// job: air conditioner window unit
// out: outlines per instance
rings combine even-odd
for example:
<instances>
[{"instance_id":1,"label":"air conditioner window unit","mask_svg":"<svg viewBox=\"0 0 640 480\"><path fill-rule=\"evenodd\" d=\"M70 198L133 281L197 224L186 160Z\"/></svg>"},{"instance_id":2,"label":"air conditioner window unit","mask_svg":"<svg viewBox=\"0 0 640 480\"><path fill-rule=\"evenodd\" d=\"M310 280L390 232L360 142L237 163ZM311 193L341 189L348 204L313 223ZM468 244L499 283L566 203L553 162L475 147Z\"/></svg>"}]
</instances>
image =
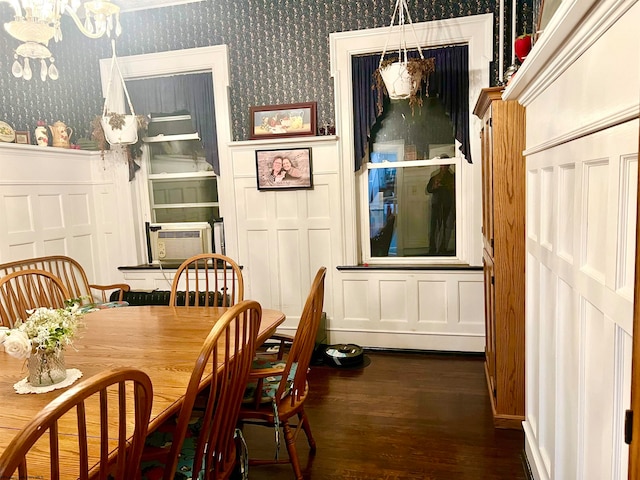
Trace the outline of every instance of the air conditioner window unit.
<instances>
[{"instance_id":1,"label":"air conditioner window unit","mask_svg":"<svg viewBox=\"0 0 640 480\"><path fill-rule=\"evenodd\" d=\"M166 262L181 262L190 257L199 254L212 252L212 232L211 225L207 222L185 222L183 223L157 223L149 224L148 232L149 238L151 258L151 263Z\"/></svg>"}]
</instances>

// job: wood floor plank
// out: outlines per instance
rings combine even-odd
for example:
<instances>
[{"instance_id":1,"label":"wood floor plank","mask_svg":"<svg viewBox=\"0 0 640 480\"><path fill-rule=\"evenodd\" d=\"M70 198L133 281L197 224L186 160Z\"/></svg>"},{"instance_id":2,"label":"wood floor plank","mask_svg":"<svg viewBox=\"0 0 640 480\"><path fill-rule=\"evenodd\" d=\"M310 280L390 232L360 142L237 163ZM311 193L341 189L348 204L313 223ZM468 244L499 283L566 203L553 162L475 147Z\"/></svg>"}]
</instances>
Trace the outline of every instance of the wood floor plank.
<instances>
[{"instance_id":1,"label":"wood floor plank","mask_svg":"<svg viewBox=\"0 0 640 480\"><path fill-rule=\"evenodd\" d=\"M482 358L477 356L412 353L367 352L370 364L362 369L339 369L328 366L313 366L309 376L312 393L306 406L317 448L316 456L311 458L303 432L298 438L297 446L305 479L381 480L525 480L522 458L524 436L521 430L494 429L484 375ZM251 457L272 458L274 454L273 431L267 428L247 425L245 431ZM291 466L286 464L274 466L251 466L250 473L251 480L282 479L293 478ZM286 447L282 444L279 455L286 457Z\"/></svg>"}]
</instances>

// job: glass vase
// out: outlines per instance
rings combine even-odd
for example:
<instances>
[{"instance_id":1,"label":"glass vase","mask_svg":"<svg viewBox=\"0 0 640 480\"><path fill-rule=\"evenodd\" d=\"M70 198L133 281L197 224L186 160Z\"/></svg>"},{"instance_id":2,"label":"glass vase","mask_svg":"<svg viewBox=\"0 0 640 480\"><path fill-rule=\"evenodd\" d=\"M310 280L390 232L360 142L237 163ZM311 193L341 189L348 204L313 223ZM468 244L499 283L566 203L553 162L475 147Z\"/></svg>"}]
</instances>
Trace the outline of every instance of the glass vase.
<instances>
[{"instance_id":1,"label":"glass vase","mask_svg":"<svg viewBox=\"0 0 640 480\"><path fill-rule=\"evenodd\" d=\"M47 386L59 383L65 379L67 375L65 363L64 349L56 349L52 351L44 351L38 350L28 358L28 365L29 373L28 380L31 385L38 387Z\"/></svg>"}]
</instances>

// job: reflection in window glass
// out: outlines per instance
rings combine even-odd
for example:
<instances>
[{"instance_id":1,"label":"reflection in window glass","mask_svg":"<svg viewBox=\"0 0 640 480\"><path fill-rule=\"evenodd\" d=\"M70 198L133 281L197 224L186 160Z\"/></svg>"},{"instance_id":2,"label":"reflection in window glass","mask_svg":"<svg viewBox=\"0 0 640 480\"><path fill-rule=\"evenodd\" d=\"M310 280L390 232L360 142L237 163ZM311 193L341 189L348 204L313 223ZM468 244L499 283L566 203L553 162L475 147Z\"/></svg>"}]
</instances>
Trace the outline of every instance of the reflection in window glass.
<instances>
[{"instance_id":1,"label":"reflection in window glass","mask_svg":"<svg viewBox=\"0 0 640 480\"><path fill-rule=\"evenodd\" d=\"M368 200L370 257L456 257L456 166L460 159L455 157L455 143L452 124L437 99L426 98L423 107L412 112L406 101L391 101L386 104L384 112L372 130L370 149L370 161L367 166L368 176Z\"/></svg>"},{"instance_id":2,"label":"reflection in window glass","mask_svg":"<svg viewBox=\"0 0 640 480\"><path fill-rule=\"evenodd\" d=\"M454 256L456 252L455 164L398 168L394 167L371 169L369 173L368 197L369 201L369 226L372 257Z\"/></svg>"}]
</instances>

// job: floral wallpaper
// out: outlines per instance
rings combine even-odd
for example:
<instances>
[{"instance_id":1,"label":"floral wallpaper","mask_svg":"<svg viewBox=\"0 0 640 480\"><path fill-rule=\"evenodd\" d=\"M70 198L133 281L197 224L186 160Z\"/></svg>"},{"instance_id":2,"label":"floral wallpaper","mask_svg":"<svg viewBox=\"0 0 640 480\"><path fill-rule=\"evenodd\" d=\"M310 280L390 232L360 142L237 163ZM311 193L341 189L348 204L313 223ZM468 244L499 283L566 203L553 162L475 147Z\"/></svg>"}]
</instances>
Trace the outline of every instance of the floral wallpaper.
<instances>
[{"instance_id":1,"label":"floral wallpaper","mask_svg":"<svg viewBox=\"0 0 640 480\"><path fill-rule=\"evenodd\" d=\"M317 101L318 124L335 123L333 80L330 75L329 33L387 26L390 22L395 0L206 0L201 2L120 14L123 31L117 42L118 55L122 56L222 44L228 44L230 61L230 94L233 140L249 139L249 106ZM98 59L110 57L110 41L107 37L96 40L85 38L66 15L63 19L63 42L49 44L60 73L59 80L42 82L39 78L39 65L32 63L33 79L28 81L12 77L13 51L19 42L0 30L0 120L6 121L16 129L33 131L39 119L51 124L60 119L74 130L72 141L89 136L91 119L101 112L103 101L100 82ZM498 77L499 8L496 0L407 0L413 22L427 21L494 12L495 20L494 37L495 45L491 84L496 85ZM517 35L531 31L531 0L518 0ZM505 70L511 59L511 2L505 1ZM4 22L13 15L8 3L0 2L0 18Z\"/></svg>"}]
</instances>

